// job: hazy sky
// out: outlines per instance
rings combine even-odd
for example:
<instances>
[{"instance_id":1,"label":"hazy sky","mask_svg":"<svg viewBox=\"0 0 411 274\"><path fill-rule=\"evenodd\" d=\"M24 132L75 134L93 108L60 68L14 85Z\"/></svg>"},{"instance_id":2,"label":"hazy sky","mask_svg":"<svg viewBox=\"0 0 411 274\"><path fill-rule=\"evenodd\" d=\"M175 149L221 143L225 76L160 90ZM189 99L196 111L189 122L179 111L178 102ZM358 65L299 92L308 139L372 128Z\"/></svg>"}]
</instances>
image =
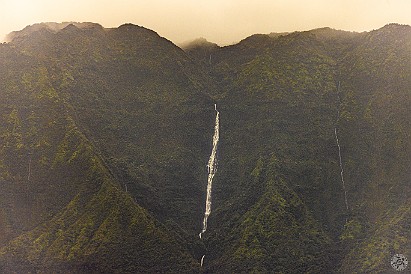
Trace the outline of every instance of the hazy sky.
<instances>
[{"instance_id":1,"label":"hazy sky","mask_svg":"<svg viewBox=\"0 0 411 274\"><path fill-rule=\"evenodd\" d=\"M229 44L240 40L255 33L285 32L310 29L327 26L338 29L360 31L376 29L393 22L411 25L411 0L258 0L120 0L114 1L98 0L0 0L0 39L13 30L19 30L30 24L41 22L88 21L99 23L106 27L116 27L124 23L132 23L150 28L176 43L182 42L200 37L221 44Z\"/></svg>"}]
</instances>

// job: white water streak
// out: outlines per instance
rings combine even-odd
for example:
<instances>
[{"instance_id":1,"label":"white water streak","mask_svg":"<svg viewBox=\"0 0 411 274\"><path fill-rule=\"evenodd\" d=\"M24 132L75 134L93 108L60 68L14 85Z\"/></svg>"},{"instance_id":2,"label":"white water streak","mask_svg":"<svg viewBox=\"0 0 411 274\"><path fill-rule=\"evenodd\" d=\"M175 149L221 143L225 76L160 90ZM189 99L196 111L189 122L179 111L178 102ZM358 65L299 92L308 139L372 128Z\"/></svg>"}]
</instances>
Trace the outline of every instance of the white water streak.
<instances>
[{"instance_id":1,"label":"white water streak","mask_svg":"<svg viewBox=\"0 0 411 274\"><path fill-rule=\"evenodd\" d=\"M201 259L200 265L202 268L203 264L205 255L203 255Z\"/></svg>"},{"instance_id":2,"label":"white water streak","mask_svg":"<svg viewBox=\"0 0 411 274\"><path fill-rule=\"evenodd\" d=\"M344 171L343 167L341 154L341 150L340 146L337 132L337 128L335 128L335 135L336 141L338 148L339 158L339 162L341 173L340 171L341 180L343 188L345 201L345 205L347 210L349 210L347 198L347 192L345 187L344 174L343 176Z\"/></svg>"},{"instance_id":3,"label":"white water streak","mask_svg":"<svg viewBox=\"0 0 411 274\"><path fill-rule=\"evenodd\" d=\"M28 168L28 175L27 180L28 184L30 182L31 172L31 168L32 158L30 153L29 157Z\"/></svg>"},{"instance_id":4,"label":"white water streak","mask_svg":"<svg viewBox=\"0 0 411 274\"><path fill-rule=\"evenodd\" d=\"M347 197L347 193L345 185L344 176L344 171L343 166L341 153L341 149L340 145L337 131L337 127L339 122L340 116L340 110L338 106L337 113L337 118L336 125L334 129L335 137L338 148L339 161L340 169L340 175L343 189L344 193L345 205L348 212L349 209ZM341 104L341 100L339 95L340 91L341 83L339 80L337 90L338 100L339 104Z\"/></svg>"},{"instance_id":5,"label":"white water streak","mask_svg":"<svg viewBox=\"0 0 411 274\"><path fill-rule=\"evenodd\" d=\"M208 165L207 164L208 170L208 178L207 191L206 204L206 208L203 221L203 228L201 232L199 234L200 240L201 238L203 233L205 233L207 229L207 221L209 216L211 212L211 207L212 199L211 201L212 188L212 184L214 176L217 170L217 150L219 139L219 112L217 111L216 104L215 106L216 116L214 133L213 138L213 146L211 154L209 158Z\"/></svg>"}]
</instances>

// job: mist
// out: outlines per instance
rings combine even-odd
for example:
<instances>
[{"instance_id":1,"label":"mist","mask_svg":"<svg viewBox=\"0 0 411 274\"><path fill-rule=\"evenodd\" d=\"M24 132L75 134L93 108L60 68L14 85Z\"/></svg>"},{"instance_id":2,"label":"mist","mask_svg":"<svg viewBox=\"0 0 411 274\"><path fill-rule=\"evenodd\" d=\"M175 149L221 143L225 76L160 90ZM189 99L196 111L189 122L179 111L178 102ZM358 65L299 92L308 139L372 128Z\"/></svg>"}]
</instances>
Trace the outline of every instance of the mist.
<instances>
[{"instance_id":1,"label":"mist","mask_svg":"<svg viewBox=\"0 0 411 274\"><path fill-rule=\"evenodd\" d=\"M234 43L252 34L259 33L301 31L327 26L333 28L354 31L367 31L379 28L389 23L411 24L409 13L411 9L411 2L407 0L366 0L362 1L346 0L329 1L325 0L302 1L292 0L278 0L274 1L264 0L249 1L241 0L219 0L199 1L177 0L172 2L164 0L140 0L136 1L128 0L119 1L75 0L71 1L47 0L0 0L0 5L2 12L0 19L0 37L4 37L9 32L21 29L34 23L46 22L83 21L99 23L105 27L116 27L124 23L132 23L152 29L176 43L180 43L200 37L204 37L208 40L223 45Z\"/></svg>"}]
</instances>

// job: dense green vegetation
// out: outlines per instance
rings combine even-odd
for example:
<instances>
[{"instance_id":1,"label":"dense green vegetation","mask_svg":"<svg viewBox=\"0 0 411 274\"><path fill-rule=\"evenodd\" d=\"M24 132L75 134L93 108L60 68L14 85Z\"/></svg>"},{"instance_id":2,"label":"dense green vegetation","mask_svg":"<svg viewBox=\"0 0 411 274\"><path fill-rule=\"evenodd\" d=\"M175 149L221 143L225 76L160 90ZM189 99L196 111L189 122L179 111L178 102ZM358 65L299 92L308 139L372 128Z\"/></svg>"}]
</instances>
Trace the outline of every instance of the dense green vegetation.
<instances>
[{"instance_id":1,"label":"dense green vegetation","mask_svg":"<svg viewBox=\"0 0 411 274\"><path fill-rule=\"evenodd\" d=\"M203 272L222 273L385 273L390 270L389 260L396 252L411 257L411 197L410 193L411 141L411 26L392 24L368 33L350 33L327 28L287 34L254 35L233 46L221 47L203 40L184 46L184 51L151 30L128 24L115 29L105 29L96 24L41 24L13 33L11 42L0 46L0 272L79 273ZM218 105L221 117L218 172L214 179L212 215L209 220L209 227L202 240L198 239L204 210L207 171L206 166L210 151L214 119L214 102ZM349 210L345 206L335 129L339 136ZM204 266L200 269L200 257L205 256Z\"/></svg>"}]
</instances>

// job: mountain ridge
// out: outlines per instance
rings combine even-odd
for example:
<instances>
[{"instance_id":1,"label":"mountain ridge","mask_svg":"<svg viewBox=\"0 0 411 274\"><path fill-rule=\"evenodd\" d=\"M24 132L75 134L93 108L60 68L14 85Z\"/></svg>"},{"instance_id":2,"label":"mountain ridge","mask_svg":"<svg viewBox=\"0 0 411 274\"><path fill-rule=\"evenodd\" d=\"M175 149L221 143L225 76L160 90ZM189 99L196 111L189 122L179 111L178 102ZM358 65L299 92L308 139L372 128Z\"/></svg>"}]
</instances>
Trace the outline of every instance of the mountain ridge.
<instances>
[{"instance_id":1,"label":"mountain ridge","mask_svg":"<svg viewBox=\"0 0 411 274\"><path fill-rule=\"evenodd\" d=\"M411 73L411 27L392 24L371 32L353 33L325 28L279 35L253 35L234 45L223 47L202 40L193 47L183 50L151 30L130 24L107 30L93 23L54 25L55 32L46 25L39 31L26 30L8 43L0 45L0 93L2 97L0 123L0 185L2 189L0 217L0 261L3 272L35 271L48 273L70 271L83 273L113 271L130 272L314 272L387 272L391 267L388 262L394 251L410 257L409 210L410 137L409 112ZM213 207L207 232L202 239L198 239L205 203L207 163L212 141L215 102L221 114L221 133L218 154L219 167L213 184ZM346 184L349 209L344 206L344 193L340 175L339 146ZM205 253L204 266L200 268L200 260Z\"/></svg>"}]
</instances>

